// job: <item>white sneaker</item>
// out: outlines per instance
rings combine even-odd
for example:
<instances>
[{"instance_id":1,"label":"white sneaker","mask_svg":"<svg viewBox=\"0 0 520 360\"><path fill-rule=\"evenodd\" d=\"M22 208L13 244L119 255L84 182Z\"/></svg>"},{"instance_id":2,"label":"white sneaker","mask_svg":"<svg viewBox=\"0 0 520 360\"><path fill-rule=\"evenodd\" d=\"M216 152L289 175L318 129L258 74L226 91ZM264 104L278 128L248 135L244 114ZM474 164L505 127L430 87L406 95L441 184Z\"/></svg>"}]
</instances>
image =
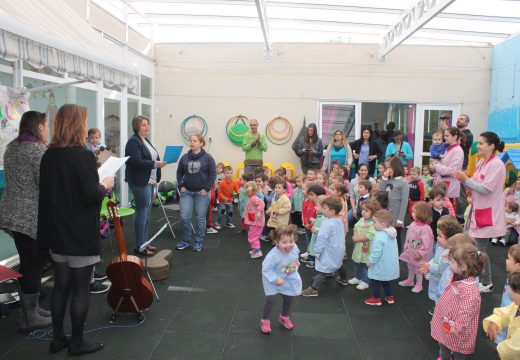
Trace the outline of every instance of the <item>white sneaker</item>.
<instances>
[{"instance_id":1,"label":"white sneaker","mask_svg":"<svg viewBox=\"0 0 520 360\"><path fill-rule=\"evenodd\" d=\"M359 279L355 278L350 278L352 279L348 280L348 283L351 285L357 285L361 283L361 281Z\"/></svg>"},{"instance_id":2,"label":"white sneaker","mask_svg":"<svg viewBox=\"0 0 520 360\"><path fill-rule=\"evenodd\" d=\"M492 293L493 291L493 284L484 285L481 283L479 283L479 289L480 293Z\"/></svg>"},{"instance_id":3,"label":"white sneaker","mask_svg":"<svg viewBox=\"0 0 520 360\"><path fill-rule=\"evenodd\" d=\"M262 257L263 255L261 251L255 251L255 253L251 255L252 260L253 259Z\"/></svg>"},{"instance_id":4,"label":"white sneaker","mask_svg":"<svg viewBox=\"0 0 520 360\"><path fill-rule=\"evenodd\" d=\"M497 244L498 240L497 238L492 238L491 241L492 244L495 245Z\"/></svg>"},{"instance_id":5,"label":"white sneaker","mask_svg":"<svg viewBox=\"0 0 520 360\"><path fill-rule=\"evenodd\" d=\"M228 228L232 229L235 228L235 225L231 223L229 223L225 224L225 227Z\"/></svg>"},{"instance_id":6,"label":"white sneaker","mask_svg":"<svg viewBox=\"0 0 520 360\"><path fill-rule=\"evenodd\" d=\"M502 237L499 241L499 242L502 246L506 246L506 240L503 238Z\"/></svg>"},{"instance_id":7,"label":"white sneaker","mask_svg":"<svg viewBox=\"0 0 520 360\"><path fill-rule=\"evenodd\" d=\"M304 235L305 233L305 229L303 228L297 228L297 234Z\"/></svg>"},{"instance_id":8,"label":"white sneaker","mask_svg":"<svg viewBox=\"0 0 520 360\"><path fill-rule=\"evenodd\" d=\"M356 286L356 289L361 290L365 290L369 288L369 285L366 283L362 281Z\"/></svg>"},{"instance_id":9,"label":"white sneaker","mask_svg":"<svg viewBox=\"0 0 520 360\"><path fill-rule=\"evenodd\" d=\"M210 227L206 229L206 234L215 234L219 232L215 229Z\"/></svg>"},{"instance_id":10,"label":"white sneaker","mask_svg":"<svg viewBox=\"0 0 520 360\"><path fill-rule=\"evenodd\" d=\"M306 252L300 255L301 260L302 259L306 259L304 260L308 259L309 254L310 253Z\"/></svg>"},{"instance_id":11,"label":"white sneaker","mask_svg":"<svg viewBox=\"0 0 520 360\"><path fill-rule=\"evenodd\" d=\"M219 223L215 223L215 229L220 230L222 227Z\"/></svg>"}]
</instances>

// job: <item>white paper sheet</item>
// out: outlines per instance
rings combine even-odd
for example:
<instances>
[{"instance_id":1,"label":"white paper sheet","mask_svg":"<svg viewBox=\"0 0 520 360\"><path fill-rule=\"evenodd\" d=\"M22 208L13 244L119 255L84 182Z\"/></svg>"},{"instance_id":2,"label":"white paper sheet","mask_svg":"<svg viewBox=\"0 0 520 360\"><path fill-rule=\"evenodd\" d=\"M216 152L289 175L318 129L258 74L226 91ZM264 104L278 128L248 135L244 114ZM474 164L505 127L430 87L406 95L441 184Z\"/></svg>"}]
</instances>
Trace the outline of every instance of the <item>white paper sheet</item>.
<instances>
[{"instance_id":1,"label":"white paper sheet","mask_svg":"<svg viewBox=\"0 0 520 360\"><path fill-rule=\"evenodd\" d=\"M114 175L129 158L130 157L126 157L120 158L112 156L108 158L98 170L99 177L100 181L101 181L108 176L110 176Z\"/></svg>"}]
</instances>

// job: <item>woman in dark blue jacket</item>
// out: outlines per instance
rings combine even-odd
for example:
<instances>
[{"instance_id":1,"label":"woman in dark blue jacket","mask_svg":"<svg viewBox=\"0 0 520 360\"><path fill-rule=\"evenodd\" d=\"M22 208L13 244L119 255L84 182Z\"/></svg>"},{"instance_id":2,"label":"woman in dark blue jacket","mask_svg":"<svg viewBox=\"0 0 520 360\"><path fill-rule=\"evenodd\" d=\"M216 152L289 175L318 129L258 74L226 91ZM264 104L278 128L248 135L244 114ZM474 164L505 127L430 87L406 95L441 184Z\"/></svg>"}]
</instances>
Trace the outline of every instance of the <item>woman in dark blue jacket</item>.
<instances>
[{"instance_id":1,"label":"woman in dark blue jacket","mask_svg":"<svg viewBox=\"0 0 520 360\"><path fill-rule=\"evenodd\" d=\"M157 151L146 137L149 133L150 129L150 120L143 116L136 116L132 122L132 126L134 133L128 141L125 147L125 156L129 156L126 166L125 175L125 180L129 185L133 193L136 204L136 213L134 227L135 227L136 245L134 252L139 255L150 256L156 248L150 245L142 251L138 250L147 240L147 236L150 210L151 210L155 185L160 181L161 175L161 168L165 166L165 162L161 161Z\"/></svg>"},{"instance_id":2,"label":"woman in dark blue jacket","mask_svg":"<svg viewBox=\"0 0 520 360\"><path fill-rule=\"evenodd\" d=\"M209 192L215 181L216 177L216 166L213 157L203 149L205 142L204 138L199 134L190 135L190 150L181 157L177 170L177 183L180 190L180 212L182 228L182 238L176 247L179 250L183 250L192 246L191 242L191 218L194 210L196 223L195 230L195 243L193 246L194 251L200 252L202 248L202 243L206 229L206 213L209 205L210 197Z\"/></svg>"},{"instance_id":3,"label":"woman in dark blue jacket","mask_svg":"<svg viewBox=\"0 0 520 360\"><path fill-rule=\"evenodd\" d=\"M375 168L376 160L382 155L382 151L378 144L372 138L372 129L369 127L367 127L362 130L362 137L350 144L351 147L355 165L357 170L360 164L364 164L368 165L369 171L369 177L373 177L375 172Z\"/></svg>"}]
</instances>

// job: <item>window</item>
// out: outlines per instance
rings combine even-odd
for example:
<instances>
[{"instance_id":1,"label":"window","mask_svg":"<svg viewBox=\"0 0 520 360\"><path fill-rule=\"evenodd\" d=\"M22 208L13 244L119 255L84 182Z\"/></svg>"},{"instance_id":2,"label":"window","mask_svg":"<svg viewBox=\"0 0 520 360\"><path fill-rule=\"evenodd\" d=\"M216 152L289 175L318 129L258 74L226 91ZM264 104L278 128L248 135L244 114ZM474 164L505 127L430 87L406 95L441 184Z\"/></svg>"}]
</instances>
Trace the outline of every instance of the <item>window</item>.
<instances>
[{"instance_id":1,"label":"window","mask_svg":"<svg viewBox=\"0 0 520 360\"><path fill-rule=\"evenodd\" d=\"M320 109L318 129L318 133L321 134L321 138L324 146L325 147L331 142L334 132L338 130L342 131L346 135L349 142L354 141L356 136L355 132L357 131L355 127L357 119L360 116L359 105L355 103L325 102L320 102Z\"/></svg>"}]
</instances>

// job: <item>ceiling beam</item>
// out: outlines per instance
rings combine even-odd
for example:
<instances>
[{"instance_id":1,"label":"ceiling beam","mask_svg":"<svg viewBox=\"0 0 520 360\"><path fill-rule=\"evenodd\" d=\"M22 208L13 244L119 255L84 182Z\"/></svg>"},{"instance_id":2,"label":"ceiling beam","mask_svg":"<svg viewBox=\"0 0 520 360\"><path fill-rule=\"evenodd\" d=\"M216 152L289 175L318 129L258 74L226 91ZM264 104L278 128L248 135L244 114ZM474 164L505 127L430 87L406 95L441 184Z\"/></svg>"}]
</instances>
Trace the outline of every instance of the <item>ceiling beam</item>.
<instances>
[{"instance_id":1,"label":"ceiling beam","mask_svg":"<svg viewBox=\"0 0 520 360\"><path fill-rule=\"evenodd\" d=\"M378 55L379 61L384 61L385 56L414 33L422 27L449 5L456 0L418 0L413 7L403 12L397 22L389 28L386 34L385 34L379 47Z\"/></svg>"},{"instance_id":2,"label":"ceiling beam","mask_svg":"<svg viewBox=\"0 0 520 360\"><path fill-rule=\"evenodd\" d=\"M266 58L272 58L272 46L270 41L269 30L269 25L266 8L264 0L255 0L257 10L263 35L265 48L265 54Z\"/></svg>"}]
</instances>

